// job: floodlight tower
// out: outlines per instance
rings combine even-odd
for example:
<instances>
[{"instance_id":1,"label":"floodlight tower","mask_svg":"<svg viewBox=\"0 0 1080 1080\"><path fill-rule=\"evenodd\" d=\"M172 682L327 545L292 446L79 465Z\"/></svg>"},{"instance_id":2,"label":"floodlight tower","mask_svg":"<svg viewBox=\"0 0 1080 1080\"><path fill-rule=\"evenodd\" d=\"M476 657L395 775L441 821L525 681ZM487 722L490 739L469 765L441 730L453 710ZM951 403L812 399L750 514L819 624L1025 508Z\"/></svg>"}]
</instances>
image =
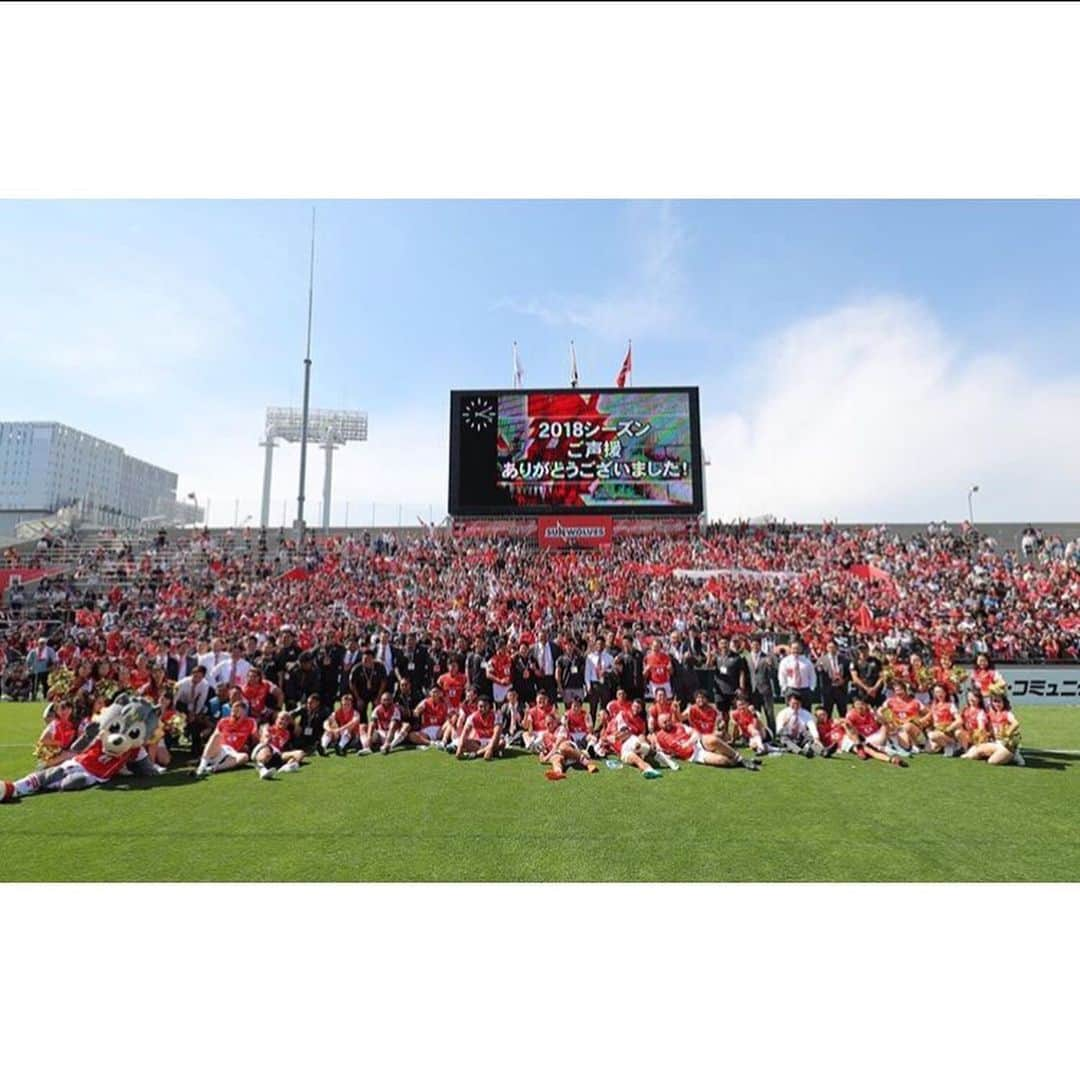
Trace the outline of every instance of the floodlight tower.
<instances>
[{"instance_id":1,"label":"floodlight tower","mask_svg":"<svg viewBox=\"0 0 1080 1080\"><path fill-rule=\"evenodd\" d=\"M323 494L322 529L329 529L332 491L333 452L351 442L368 440L368 420L366 411L309 409L306 418L302 409L268 407L266 411L266 442L259 445L268 445L275 437L289 443L302 442L306 438L321 444L326 454ZM272 449L267 446L267 466L264 471L263 512L268 521L269 513L269 465Z\"/></svg>"},{"instance_id":2,"label":"floodlight tower","mask_svg":"<svg viewBox=\"0 0 1080 1080\"><path fill-rule=\"evenodd\" d=\"M273 452L276 447L275 437L277 433L271 424L268 412L264 441L258 445L265 448L264 469L260 517L260 526L265 529L269 524L270 500L273 458Z\"/></svg>"}]
</instances>

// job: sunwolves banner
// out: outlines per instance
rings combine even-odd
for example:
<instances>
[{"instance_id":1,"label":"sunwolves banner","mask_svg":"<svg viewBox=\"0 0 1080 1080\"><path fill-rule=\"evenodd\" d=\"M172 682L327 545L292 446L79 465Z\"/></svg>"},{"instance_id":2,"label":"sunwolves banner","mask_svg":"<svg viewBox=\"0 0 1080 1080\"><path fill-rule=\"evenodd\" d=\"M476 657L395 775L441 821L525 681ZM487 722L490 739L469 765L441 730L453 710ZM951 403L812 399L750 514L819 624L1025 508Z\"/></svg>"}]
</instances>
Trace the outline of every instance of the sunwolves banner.
<instances>
[{"instance_id":1,"label":"sunwolves banner","mask_svg":"<svg viewBox=\"0 0 1080 1080\"><path fill-rule=\"evenodd\" d=\"M613 538L613 521L612 517L596 516L539 517L537 525L537 536L539 546L553 548L577 548L610 546Z\"/></svg>"}]
</instances>

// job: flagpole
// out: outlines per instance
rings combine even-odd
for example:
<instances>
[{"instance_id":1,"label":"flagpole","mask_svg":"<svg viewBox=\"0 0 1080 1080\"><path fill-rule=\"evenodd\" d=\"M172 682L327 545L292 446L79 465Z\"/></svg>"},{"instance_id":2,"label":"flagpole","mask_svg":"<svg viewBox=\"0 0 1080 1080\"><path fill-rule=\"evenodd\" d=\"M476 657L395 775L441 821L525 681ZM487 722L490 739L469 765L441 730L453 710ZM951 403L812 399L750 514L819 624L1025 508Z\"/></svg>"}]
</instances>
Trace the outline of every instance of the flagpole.
<instances>
[{"instance_id":1,"label":"flagpole","mask_svg":"<svg viewBox=\"0 0 1080 1080\"><path fill-rule=\"evenodd\" d=\"M571 367L571 387L576 389L578 385L579 379L574 342L571 338L570 345Z\"/></svg>"},{"instance_id":2,"label":"flagpole","mask_svg":"<svg viewBox=\"0 0 1080 1080\"><path fill-rule=\"evenodd\" d=\"M628 338L628 358L631 360L627 374L628 385L633 386L633 378L632 371L633 367L632 360L632 340Z\"/></svg>"}]
</instances>

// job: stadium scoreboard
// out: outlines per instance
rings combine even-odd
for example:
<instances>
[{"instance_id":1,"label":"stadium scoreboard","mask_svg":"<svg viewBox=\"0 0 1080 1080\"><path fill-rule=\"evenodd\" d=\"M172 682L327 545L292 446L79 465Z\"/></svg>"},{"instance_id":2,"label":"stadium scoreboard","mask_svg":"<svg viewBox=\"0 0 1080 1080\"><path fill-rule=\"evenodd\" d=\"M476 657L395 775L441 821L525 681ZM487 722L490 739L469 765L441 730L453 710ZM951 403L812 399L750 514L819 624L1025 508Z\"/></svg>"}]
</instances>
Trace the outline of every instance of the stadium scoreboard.
<instances>
[{"instance_id":1,"label":"stadium scoreboard","mask_svg":"<svg viewBox=\"0 0 1080 1080\"><path fill-rule=\"evenodd\" d=\"M455 517L521 517L561 513L611 515L699 515L703 510L699 402L697 387L666 388L495 390L451 391L449 511Z\"/></svg>"}]
</instances>

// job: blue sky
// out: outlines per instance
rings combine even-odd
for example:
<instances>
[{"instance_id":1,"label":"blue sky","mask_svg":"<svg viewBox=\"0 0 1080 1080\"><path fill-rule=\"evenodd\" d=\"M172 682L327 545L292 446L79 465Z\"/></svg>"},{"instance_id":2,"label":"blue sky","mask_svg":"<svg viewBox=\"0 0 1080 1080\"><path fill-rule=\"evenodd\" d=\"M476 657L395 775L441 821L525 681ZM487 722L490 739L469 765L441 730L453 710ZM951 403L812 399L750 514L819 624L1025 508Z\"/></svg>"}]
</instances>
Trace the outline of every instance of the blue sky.
<instances>
[{"instance_id":1,"label":"blue sky","mask_svg":"<svg viewBox=\"0 0 1080 1080\"><path fill-rule=\"evenodd\" d=\"M1080 338L1080 203L1022 202L319 202L312 404L369 411L371 441L338 455L333 519L370 516L373 501L380 521L443 511L446 491L446 411L450 387L509 383L512 340L518 340L529 386L565 382L573 337L584 383L611 384L629 338L634 339L635 383L700 384L713 514L918 520L960 514L969 483L980 482L985 517L1077 519L1076 373ZM0 409L3 419L57 419L118 442L131 452L180 472L181 489L212 499L215 524L256 511L261 479L260 433L264 405L299 403L305 333L309 202L0 202L0 357L13 392ZM295 491L297 452L279 452L272 521ZM321 494L321 458L309 463L310 512Z\"/></svg>"}]
</instances>

